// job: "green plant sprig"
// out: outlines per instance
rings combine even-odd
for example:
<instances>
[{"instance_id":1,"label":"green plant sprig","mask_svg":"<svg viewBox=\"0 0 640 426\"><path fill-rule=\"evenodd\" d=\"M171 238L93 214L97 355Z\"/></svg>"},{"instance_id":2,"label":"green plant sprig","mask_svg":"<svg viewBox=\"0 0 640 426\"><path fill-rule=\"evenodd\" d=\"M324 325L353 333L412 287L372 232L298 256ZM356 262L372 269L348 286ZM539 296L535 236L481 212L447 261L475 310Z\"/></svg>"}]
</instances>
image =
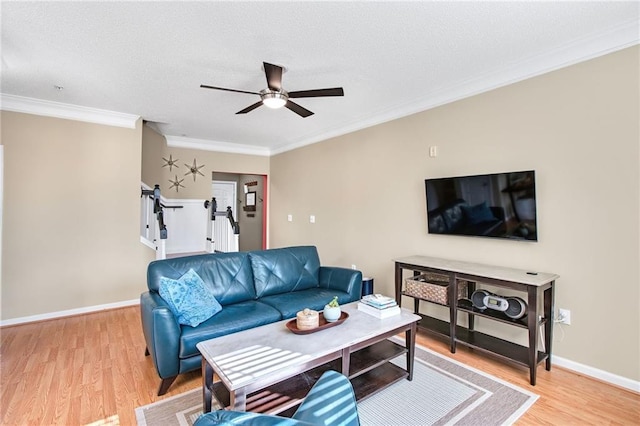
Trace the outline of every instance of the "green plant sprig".
<instances>
[{"instance_id":1,"label":"green plant sprig","mask_svg":"<svg viewBox=\"0 0 640 426\"><path fill-rule=\"evenodd\" d=\"M334 308L339 307L338 298L338 296L335 296L332 301L328 303L328 306Z\"/></svg>"}]
</instances>

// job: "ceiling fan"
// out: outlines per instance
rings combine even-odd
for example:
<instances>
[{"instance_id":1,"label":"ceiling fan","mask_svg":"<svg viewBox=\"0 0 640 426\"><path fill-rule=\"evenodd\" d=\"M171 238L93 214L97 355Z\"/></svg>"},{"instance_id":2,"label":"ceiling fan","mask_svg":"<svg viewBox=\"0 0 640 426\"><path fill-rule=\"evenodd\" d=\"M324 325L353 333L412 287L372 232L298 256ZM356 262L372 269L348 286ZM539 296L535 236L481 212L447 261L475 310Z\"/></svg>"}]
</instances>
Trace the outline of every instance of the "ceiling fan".
<instances>
[{"instance_id":1,"label":"ceiling fan","mask_svg":"<svg viewBox=\"0 0 640 426\"><path fill-rule=\"evenodd\" d=\"M288 92L282 89L282 75L284 71L283 67L269 63L263 62L268 88L257 92L248 91L218 87L201 84L201 88L220 90L241 93L251 94L260 96L261 100L237 112L236 114L245 114L254 110L262 105L272 108L278 108L285 107L299 115L305 118L314 114L313 112L291 101L291 99L300 98L340 96L344 96L343 87L334 88L294 91Z\"/></svg>"}]
</instances>

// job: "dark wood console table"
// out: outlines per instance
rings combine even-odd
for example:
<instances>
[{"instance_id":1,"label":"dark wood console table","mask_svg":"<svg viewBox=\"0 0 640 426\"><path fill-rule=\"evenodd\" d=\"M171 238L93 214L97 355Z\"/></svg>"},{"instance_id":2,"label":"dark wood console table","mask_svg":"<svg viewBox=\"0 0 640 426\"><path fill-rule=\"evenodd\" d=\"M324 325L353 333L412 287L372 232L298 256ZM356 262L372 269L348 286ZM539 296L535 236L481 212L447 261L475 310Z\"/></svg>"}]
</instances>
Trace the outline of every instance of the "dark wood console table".
<instances>
[{"instance_id":1,"label":"dark wood console table","mask_svg":"<svg viewBox=\"0 0 640 426\"><path fill-rule=\"evenodd\" d=\"M449 323L418 313L419 299L415 298L414 311L422 317L418 327L428 332L449 338L451 352L455 353L457 343L486 352L529 367L531 386L536 384L536 369L538 364L545 361L546 370L551 370L551 355L554 303L554 289L555 281L559 276L555 274L521 270L496 266L422 256L412 256L403 258L395 259L395 299L400 306L403 294L403 270L411 270L415 276L424 271L449 276L448 294L450 319ZM476 309L469 303L459 303L456 296L458 292L458 280L465 280L471 283L469 287L469 297L475 289L477 284L485 284L526 293L527 315L520 319L511 319L501 312L488 309L484 310ZM474 330L474 316L487 318L519 327L528 330L528 346L523 346ZM469 327L464 327L457 325L458 312L467 313L469 318ZM539 329L544 324L544 350L538 349Z\"/></svg>"}]
</instances>

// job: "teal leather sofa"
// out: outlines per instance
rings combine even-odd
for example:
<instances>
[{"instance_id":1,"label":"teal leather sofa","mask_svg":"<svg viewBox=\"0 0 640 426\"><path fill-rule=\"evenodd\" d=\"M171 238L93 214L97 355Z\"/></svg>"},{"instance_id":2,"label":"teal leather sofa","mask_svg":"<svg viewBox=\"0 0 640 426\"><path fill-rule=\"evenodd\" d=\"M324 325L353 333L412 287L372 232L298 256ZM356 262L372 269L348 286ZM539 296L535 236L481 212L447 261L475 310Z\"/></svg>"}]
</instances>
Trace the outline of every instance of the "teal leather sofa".
<instances>
[{"instance_id":1,"label":"teal leather sofa","mask_svg":"<svg viewBox=\"0 0 640 426\"><path fill-rule=\"evenodd\" d=\"M243 412L219 410L204 414L199 417L194 426L240 425L249 426L346 426L356 426L360 425L354 391L348 378L338 372L329 370L325 372L314 385L294 414L290 419L271 415Z\"/></svg>"},{"instance_id":2,"label":"teal leather sofa","mask_svg":"<svg viewBox=\"0 0 640 426\"><path fill-rule=\"evenodd\" d=\"M356 301L361 298L362 272L345 268L321 266L316 246L300 246L284 248L244 252L207 254L153 261L149 264L147 272L148 291L142 294L140 300L142 327L146 343L146 355L150 355L161 381L157 395L164 395L178 375L201 368L201 356L195 345L202 341L294 317L299 310L306 308L320 310L336 295L340 304ZM191 269L196 272L222 307L221 311L195 327L180 324L167 303L158 293L162 276L176 280Z\"/></svg>"}]
</instances>

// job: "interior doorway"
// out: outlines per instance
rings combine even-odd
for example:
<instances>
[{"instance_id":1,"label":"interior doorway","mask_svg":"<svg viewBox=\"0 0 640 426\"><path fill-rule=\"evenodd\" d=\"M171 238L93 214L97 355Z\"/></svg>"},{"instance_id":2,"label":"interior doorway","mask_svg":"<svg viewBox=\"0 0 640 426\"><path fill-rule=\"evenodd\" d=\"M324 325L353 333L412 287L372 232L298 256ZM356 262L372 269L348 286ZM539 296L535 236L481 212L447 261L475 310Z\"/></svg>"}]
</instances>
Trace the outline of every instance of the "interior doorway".
<instances>
[{"instance_id":1,"label":"interior doorway","mask_svg":"<svg viewBox=\"0 0 640 426\"><path fill-rule=\"evenodd\" d=\"M237 189L235 199L235 203L231 205L235 219L238 223L240 231L239 238L239 251L246 251L267 249L266 229L267 225L267 176L263 175L219 172L212 172L212 178L213 182L212 191L214 198L219 191L216 188L216 181L221 186L231 187L232 183ZM227 204L217 199L218 209L226 210Z\"/></svg>"}]
</instances>

